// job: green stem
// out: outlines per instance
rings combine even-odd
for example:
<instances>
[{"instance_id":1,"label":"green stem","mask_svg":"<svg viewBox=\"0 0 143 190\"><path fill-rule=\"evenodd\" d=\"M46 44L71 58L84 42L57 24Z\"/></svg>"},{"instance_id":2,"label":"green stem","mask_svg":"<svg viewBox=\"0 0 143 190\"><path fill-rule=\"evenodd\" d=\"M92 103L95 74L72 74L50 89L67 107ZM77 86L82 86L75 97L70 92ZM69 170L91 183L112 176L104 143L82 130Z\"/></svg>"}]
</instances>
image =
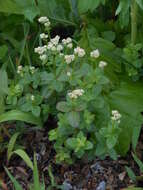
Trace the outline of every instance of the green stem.
<instances>
[{"instance_id":1,"label":"green stem","mask_svg":"<svg viewBox=\"0 0 143 190\"><path fill-rule=\"evenodd\" d=\"M134 44L136 43L137 31L137 18L138 6L136 2L136 0L132 0L131 9L131 43Z\"/></svg>"}]
</instances>

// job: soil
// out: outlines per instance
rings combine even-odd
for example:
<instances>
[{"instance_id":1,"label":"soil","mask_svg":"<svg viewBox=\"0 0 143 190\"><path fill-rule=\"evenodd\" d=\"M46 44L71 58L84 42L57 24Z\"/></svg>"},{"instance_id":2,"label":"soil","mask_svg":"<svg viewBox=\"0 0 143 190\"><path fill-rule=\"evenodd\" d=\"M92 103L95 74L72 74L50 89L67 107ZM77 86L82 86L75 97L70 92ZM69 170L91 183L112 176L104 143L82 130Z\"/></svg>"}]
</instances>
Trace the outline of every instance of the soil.
<instances>
[{"instance_id":1,"label":"soil","mask_svg":"<svg viewBox=\"0 0 143 190\"><path fill-rule=\"evenodd\" d=\"M136 174L136 175L140 175L139 169L133 160L130 153L124 158L119 157L118 161L114 161L109 158L104 159L106 160L101 160L97 158L93 161L89 163L78 161L74 164L69 166L63 164L58 166L55 161L55 152L53 148L53 144L48 141L48 133L50 124L49 122L43 130L27 132L27 134L23 135L23 144L26 148L26 152L31 156L31 159L33 159L33 149L36 153L38 163L38 167L40 172L40 176L44 175L45 182L47 187L52 190L61 189L57 186L62 184L63 189L66 190L118 190L126 188L124 187L132 186L133 182L129 178L125 169L125 165L131 167ZM10 162L11 163L7 163L6 158L6 153L2 153L0 157L0 178L3 182L3 190L15 190L11 182L3 170L3 166L6 166L9 170L16 178L22 185L24 190L28 190L28 185L32 180L32 172L19 157L13 156ZM143 145L142 143L143 135L141 135L137 150L138 155L141 159L142 155ZM54 184L53 182L54 187L52 187L52 181L48 171L48 167L51 167L51 171L54 178ZM143 186L142 182L135 185Z\"/></svg>"}]
</instances>

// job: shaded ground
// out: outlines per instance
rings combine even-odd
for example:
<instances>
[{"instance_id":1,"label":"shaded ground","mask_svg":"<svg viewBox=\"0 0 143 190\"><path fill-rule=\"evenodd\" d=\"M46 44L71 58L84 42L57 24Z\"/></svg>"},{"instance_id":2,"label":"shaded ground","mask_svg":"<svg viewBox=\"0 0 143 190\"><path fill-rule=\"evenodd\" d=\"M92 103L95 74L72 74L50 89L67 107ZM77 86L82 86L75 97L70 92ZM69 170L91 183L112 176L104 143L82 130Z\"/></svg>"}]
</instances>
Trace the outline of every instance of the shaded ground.
<instances>
[{"instance_id":1,"label":"shaded ground","mask_svg":"<svg viewBox=\"0 0 143 190\"><path fill-rule=\"evenodd\" d=\"M131 156L129 154L125 159L119 158L116 162L108 158L104 160L95 159L92 163L82 163L80 161L71 166L63 165L57 165L55 162L55 153L52 145L48 140L48 130L45 126L45 129L37 132L28 132L28 135L24 135L23 141L26 148L27 153L30 155L32 160L33 150L37 153L37 157L40 174L44 173L45 182L47 187L51 187L51 178L48 171L49 166L51 166L51 171L54 177L55 184L64 185L64 190L106 190L104 189L111 190L117 190L122 189L132 184L131 180L129 179L125 170L125 166L129 166L134 170L137 175L140 175L137 167ZM8 188L8 190L14 190L10 181L7 177L3 171L2 166L6 165L16 178L22 184L24 189L28 190L27 185L32 179L32 172L28 169L23 161L17 157L13 157L9 164L6 163L6 154L2 154L0 161L0 178L4 181ZM141 158L142 156L143 145L141 139L138 146L139 157ZM53 190L58 188L54 186Z\"/></svg>"}]
</instances>

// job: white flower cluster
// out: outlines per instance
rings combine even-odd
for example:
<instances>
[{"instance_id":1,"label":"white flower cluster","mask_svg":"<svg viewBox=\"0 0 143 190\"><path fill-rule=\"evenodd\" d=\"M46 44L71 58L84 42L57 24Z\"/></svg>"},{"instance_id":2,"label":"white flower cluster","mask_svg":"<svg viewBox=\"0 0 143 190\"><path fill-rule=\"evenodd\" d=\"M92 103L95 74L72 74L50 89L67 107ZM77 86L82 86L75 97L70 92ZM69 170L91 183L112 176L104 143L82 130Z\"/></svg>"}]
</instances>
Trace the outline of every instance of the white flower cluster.
<instances>
[{"instance_id":1,"label":"white flower cluster","mask_svg":"<svg viewBox=\"0 0 143 190\"><path fill-rule=\"evenodd\" d=\"M41 33L40 36L41 39L47 39L48 37L48 35L44 33Z\"/></svg>"},{"instance_id":2,"label":"white flower cluster","mask_svg":"<svg viewBox=\"0 0 143 190\"><path fill-rule=\"evenodd\" d=\"M74 62L75 56L73 55L65 55L64 57L67 64L70 64L73 60Z\"/></svg>"},{"instance_id":3,"label":"white flower cluster","mask_svg":"<svg viewBox=\"0 0 143 190\"><path fill-rule=\"evenodd\" d=\"M56 51L61 52L63 49L63 47L60 43L59 45L60 36L57 35L53 38L52 38L48 44L47 49L51 50L52 51Z\"/></svg>"},{"instance_id":4,"label":"white flower cluster","mask_svg":"<svg viewBox=\"0 0 143 190\"><path fill-rule=\"evenodd\" d=\"M120 120L122 116L121 115L117 110L112 110L112 117L110 118L114 121L118 121L116 122L120 123Z\"/></svg>"},{"instance_id":5,"label":"white flower cluster","mask_svg":"<svg viewBox=\"0 0 143 190\"><path fill-rule=\"evenodd\" d=\"M79 47L75 47L77 48L74 48L74 53L78 55L78 57L83 57L85 54L85 50Z\"/></svg>"},{"instance_id":6,"label":"white flower cluster","mask_svg":"<svg viewBox=\"0 0 143 190\"><path fill-rule=\"evenodd\" d=\"M37 53L41 55L46 52L47 48L47 46L45 44L44 46L40 46L34 49L35 53Z\"/></svg>"},{"instance_id":7,"label":"white flower cluster","mask_svg":"<svg viewBox=\"0 0 143 190\"><path fill-rule=\"evenodd\" d=\"M68 47L70 49L73 47L72 40L69 36L68 38L62 40L62 43Z\"/></svg>"},{"instance_id":8,"label":"white flower cluster","mask_svg":"<svg viewBox=\"0 0 143 190\"><path fill-rule=\"evenodd\" d=\"M100 53L98 49L95 50L94 49L91 53L90 51L90 56L93 58L98 58L100 55Z\"/></svg>"},{"instance_id":9,"label":"white flower cluster","mask_svg":"<svg viewBox=\"0 0 143 190\"><path fill-rule=\"evenodd\" d=\"M17 73L20 74L22 72L23 66L21 65L19 65L17 69Z\"/></svg>"},{"instance_id":10,"label":"white flower cluster","mask_svg":"<svg viewBox=\"0 0 143 190\"><path fill-rule=\"evenodd\" d=\"M107 67L107 62L103 61L100 61L99 63L99 67L103 69L106 65Z\"/></svg>"},{"instance_id":11,"label":"white flower cluster","mask_svg":"<svg viewBox=\"0 0 143 190\"><path fill-rule=\"evenodd\" d=\"M68 93L68 96L72 99L77 99L78 97L83 95L84 91L83 89L75 89L77 90L73 90L73 91Z\"/></svg>"},{"instance_id":12,"label":"white flower cluster","mask_svg":"<svg viewBox=\"0 0 143 190\"><path fill-rule=\"evenodd\" d=\"M40 59L43 61L45 61L47 59L47 55L45 54L47 50L47 46L45 44L44 46L40 46L34 49L35 53L38 53L40 55Z\"/></svg>"},{"instance_id":13,"label":"white flower cluster","mask_svg":"<svg viewBox=\"0 0 143 190\"><path fill-rule=\"evenodd\" d=\"M48 18L46 17L41 17L38 19L39 23L44 24L45 27L49 27L51 23L50 22Z\"/></svg>"}]
</instances>

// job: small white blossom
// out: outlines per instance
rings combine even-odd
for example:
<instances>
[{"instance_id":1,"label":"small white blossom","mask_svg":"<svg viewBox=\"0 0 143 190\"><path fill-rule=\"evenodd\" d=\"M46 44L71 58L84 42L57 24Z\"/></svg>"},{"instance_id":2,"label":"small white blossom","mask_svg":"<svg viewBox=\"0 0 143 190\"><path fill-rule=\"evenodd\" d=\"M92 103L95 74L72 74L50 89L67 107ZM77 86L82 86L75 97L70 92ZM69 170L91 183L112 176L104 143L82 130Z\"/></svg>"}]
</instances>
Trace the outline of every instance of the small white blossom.
<instances>
[{"instance_id":1,"label":"small white blossom","mask_svg":"<svg viewBox=\"0 0 143 190\"><path fill-rule=\"evenodd\" d=\"M65 46L66 45L72 42L72 40L69 36L68 38L62 40L62 42Z\"/></svg>"},{"instance_id":2,"label":"small white blossom","mask_svg":"<svg viewBox=\"0 0 143 190\"><path fill-rule=\"evenodd\" d=\"M72 49L73 45L74 44L70 43L66 45L68 46L67 47L70 49Z\"/></svg>"},{"instance_id":3,"label":"small white blossom","mask_svg":"<svg viewBox=\"0 0 143 190\"><path fill-rule=\"evenodd\" d=\"M121 115L117 110L112 110L112 117L110 118L114 121L118 121L116 122L120 123L120 120L122 116Z\"/></svg>"},{"instance_id":4,"label":"small white blossom","mask_svg":"<svg viewBox=\"0 0 143 190\"><path fill-rule=\"evenodd\" d=\"M32 96L30 97L33 102L35 100L35 96L34 95L30 95Z\"/></svg>"},{"instance_id":5,"label":"small white blossom","mask_svg":"<svg viewBox=\"0 0 143 190\"><path fill-rule=\"evenodd\" d=\"M85 54L85 50L79 47L78 47L74 49L74 53L78 55L79 57L83 57Z\"/></svg>"},{"instance_id":6,"label":"small white blossom","mask_svg":"<svg viewBox=\"0 0 143 190\"><path fill-rule=\"evenodd\" d=\"M19 65L17 69L17 73L20 74L23 68L22 65Z\"/></svg>"},{"instance_id":7,"label":"small white blossom","mask_svg":"<svg viewBox=\"0 0 143 190\"><path fill-rule=\"evenodd\" d=\"M51 43L55 44L53 45L58 45L60 38L61 37L57 35L56 37L55 35L55 37L51 39Z\"/></svg>"},{"instance_id":8,"label":"small white blossom","mask_svg":"<svg viewBox=\"0 0 143 190\"><path fill-rule=\"evenodd\" d=\"M47 55L45 54L44 54L40 56L40 60L45 61L47 59Z\"/></svg>"},{"instance_id":9,"label":"small white blossom","mask_svg":"<svg viewBox=\"0 0 143 190\"><path fill-rule=\"evenodd\" d=\"M65 60L67 64L70 64L73 60L74 62L75 56L73 55L65 55Z\"/></svg>"},{"instance_id":10,"label":"small white blossom","mask_svg":"<svg viewBox=\"0 0 143 190\"><path fill-rule=\"evenodd\" d=\"M48 35L44 33L41 33L40 36L41 39L47 39L48 37Z\"/></svg>"},{"instance_id":11,"label":"small white blossom","mask_svg":"<svg viewBox=\"0 0 143 190\"><path fill-rule=\"evenodd\" d=\"M67 43L71 43L72 41L72 40L69 36L66 40Z\"/></svg>"},{"instance_id":12,"label":"small white blossom","mask_svg":"<svg viewBox=\"0 0 143 190\"><path fill-rule=\"evenodd\" d=\"M52 42L49 42L47 48L48 49L50 50L53 46Z\"/></svg>"},{"instance_id":13,"label":"small white blossom","mask_svg":"<svg viewBox=\"0 0 143 190\"><path fill-rule=\"evenodd\" d=\"M60 43L57 47L57 51L59 51L59 52L63 50L63 47Z\"/></svg>"},{"instance_id":14,"label":"small white blossom","mask_svg":"<svg viewBox=\"0 0 143 190\"><path fill-rule=\"evenodd\" d=\"M100 53L98 49L95 50L94 49L91 53L90 51L90 56L93 58L98 58L100 55Z\"/></svg>"},{"instance_id":15,"label":"small white blossom","mask_svg":"<svg viewBox=\"0 0 143 190\"><path fill-rule=\"evenodd\" d=\"M47 48L46 44L45 46L40 46L34 49L35 53L37 53L41 55L42 54L46 52Z\"/></svg>"},{"instance_id":16,"label":"small white blossom","mask_svg":"<svg viewBox=\"0 0 143 190\"><path fill-rule=\"evenodd\" d=\"M43 17L41 17L38 19L39 23L40 23L44 24L49 22L49 19L45 16Z\"/></svg>"},{"instance_id":17,"label":"small white blossom","mask_svg":"<svg viewBox=\"0 0 143 190\"><path fill-rule=\"evenodd\" d=\"M75 89L77 90L73 90L73 91L68 93L68 96L72 99L77 99L78 97L83 95L84 91L83 89Z\"/></svg>"},{"instance_id":18,"label":"small white blossom","mask_svg":"<svg viewBox=\"0 0 143 190\"><path fill-rule=\"evenodd\" d=\"M71 72L67 72L67 76L71 76Z\"/></svg>"},{"instance_id":19,"label":"small white blossom","mask_svg":"<svg viewBox=\"0 0 143 190\"><path fill-rule=\"evenodd\" d=\"M49 20L48 22L44 23L44 25L47 29L49 27L51 23L50 22Z\"/></svg>"},{"instance_id":20,"label":"small white blossom","mask_svg":"<svg viewBox=\"0 0 143 190\"><path fill-rule=\"evenodd\" d=\"M51 48L51 51L56 51L56 46L53 45Z\"/></svg>"},{"instance_id":21,"label":"small white blossom","mask_svg":"<svg viewBox=\"0 0 143 190\"><path fill-rule=\"evenodd\" d=\"M107 66L107 62L101 61L99 63L99 67L101 68L105 68L103 67Z\"/></svg>"}]
</instances>

